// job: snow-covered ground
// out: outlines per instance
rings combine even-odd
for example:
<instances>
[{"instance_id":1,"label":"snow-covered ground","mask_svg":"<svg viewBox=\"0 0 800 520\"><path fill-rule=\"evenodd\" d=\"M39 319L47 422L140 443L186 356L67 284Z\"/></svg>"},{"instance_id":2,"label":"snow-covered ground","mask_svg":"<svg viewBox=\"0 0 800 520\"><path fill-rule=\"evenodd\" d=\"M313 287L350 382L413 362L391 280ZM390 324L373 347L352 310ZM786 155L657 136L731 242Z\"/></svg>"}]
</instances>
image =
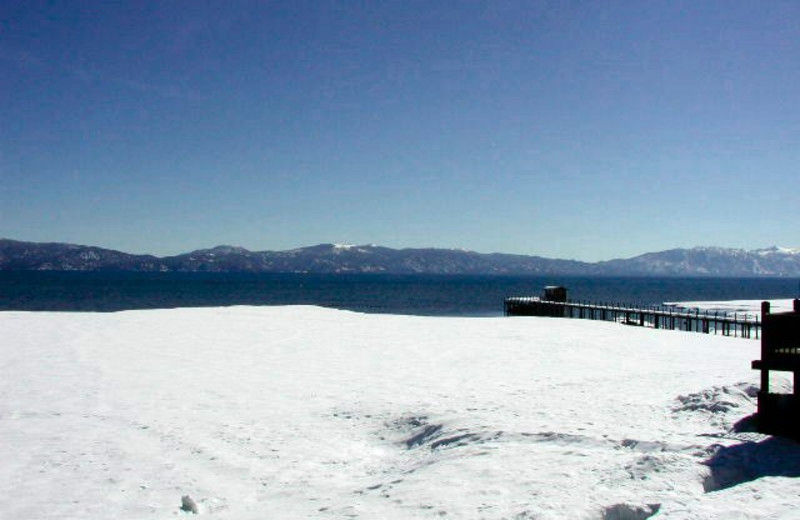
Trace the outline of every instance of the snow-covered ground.
<instances>
[{"instance_id":1,"label":"snow-covered ground","mask_svg":"<svg viewBox=\"0 0 800 520\"><path fill-rule=\"evenodd\" d=\"M747 314L754 317L760 317L762 300L732 300L728 301L701 301L669 302L664 304L687 309L697 309L709 311L718 311L722 313L730 313ZM770 312L774 313L792 311L793 307L793 299L778 299L776 300L770 300Z\"/></svg>"},{"instance_id":2,"label":"snow-covered ground","mask_svg":"<svg viewBox=\"0 0 800 520\"><path fill-rule=\"evenodd\" d=\"M749 432L736 422L753 413L757 374L749 368L759 351L758 341L616 325L608 322L538 318L443 318L377 315L298 306L184 309L109 313L0 313L0 519L107 519L176 518L195 503L200 516L223 519L405 519L428 518L485 519L639 519L649 517L677 519L799 518L800 494L800 444Z\"/></svg>"}]
</instances>

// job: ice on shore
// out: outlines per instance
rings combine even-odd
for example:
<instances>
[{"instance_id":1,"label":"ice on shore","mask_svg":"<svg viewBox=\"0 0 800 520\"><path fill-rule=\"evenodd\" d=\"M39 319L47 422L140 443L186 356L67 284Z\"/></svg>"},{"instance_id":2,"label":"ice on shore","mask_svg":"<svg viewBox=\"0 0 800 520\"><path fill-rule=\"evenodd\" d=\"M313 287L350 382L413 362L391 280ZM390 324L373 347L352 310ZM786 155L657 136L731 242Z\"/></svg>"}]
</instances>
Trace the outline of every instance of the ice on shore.
<instances>
[{"instance_id":1,"label":"ice on shore","mask_svg":"<svg viewBox=\"0 0 800 520\"><path fill-rule=\"evenodd\" d=\"M747 417L754 412L757 375L749 366L760 350L758 341L620 326L615 323L541 318L441 318L375 315L297 306L186 309L108 313L0 313L0 517L26 519L172 518L193 513L191 502L200 517L227 519L407 519L424 518L501 519L796 518L800 496L800 444L749 432ZM790 390L788 381L778 377L777 385Z\"/></svg>"},{"instance_id":2,"label":"ice on shore","mask_svg":"<svg viewBox=\"0 0 800 520\"><path fill-rule=\"evenodd\" d=\"M664 304L667 305L685 309L698 309L702 311L720 312L726 314L746 314L755 317L760 317L762 300L731 300L729 301L697 301L671 302ZM779 312L788 312L793 310L793 299L779 299L777 300L769 300L771 305L770 311L774 313Z\"/></svg>"}]
</instances>

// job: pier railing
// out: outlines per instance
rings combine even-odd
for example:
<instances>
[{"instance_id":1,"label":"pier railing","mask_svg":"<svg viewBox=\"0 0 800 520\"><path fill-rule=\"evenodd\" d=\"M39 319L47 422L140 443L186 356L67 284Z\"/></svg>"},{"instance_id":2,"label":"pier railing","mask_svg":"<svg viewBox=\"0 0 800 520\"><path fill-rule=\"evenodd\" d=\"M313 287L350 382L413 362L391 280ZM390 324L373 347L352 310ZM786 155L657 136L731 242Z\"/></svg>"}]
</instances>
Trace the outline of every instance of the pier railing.
<instances>
[{"instance_id":1,"label":"pier railing","mask_svg":"<svg viewBox=\"0 0 800 520\"><path fill-rule=\"evenodd\" d=\"M613 303L596 303L576 301L563 302L546 300L534 297L511 297L504 301L505 316L543 316L612 321L623 324L661 329L678 330L747 338L758 339L761 332L761 321L757 313L732 313L694 309L685 309L667 306L632 305Z\"/></svg>"}]
</instances>

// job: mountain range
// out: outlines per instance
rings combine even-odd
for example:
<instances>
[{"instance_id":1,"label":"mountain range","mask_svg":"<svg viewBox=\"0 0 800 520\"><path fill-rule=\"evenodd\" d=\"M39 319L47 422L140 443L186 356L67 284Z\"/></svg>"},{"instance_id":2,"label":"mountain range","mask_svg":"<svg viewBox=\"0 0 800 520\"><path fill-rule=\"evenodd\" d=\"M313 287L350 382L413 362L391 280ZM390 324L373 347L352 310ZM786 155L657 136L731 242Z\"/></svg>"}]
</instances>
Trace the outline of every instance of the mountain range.
<instances>
[{"instance_id":1,"label":"mountain range","mask_svg":"<svg viewBox=\"0 0 800 520\"><path fill-rule=\"evenodd\" d=\"M630 258L598 262L552 259L535 256L496 253L486 254L463 250L428 248L395 249L373 245L353 245L323 244L284 251L250 251L240 247L220 246L167 257L137 255L91 246L57 243L39 243L0 239L0 271L107 271L162 272L259 272L282 273L367 273L412 274L630 276L781 277L800 277L800 250L776 247L752 250L712 247L701 247L648 253Z\"/></svg>"}]
</instances>

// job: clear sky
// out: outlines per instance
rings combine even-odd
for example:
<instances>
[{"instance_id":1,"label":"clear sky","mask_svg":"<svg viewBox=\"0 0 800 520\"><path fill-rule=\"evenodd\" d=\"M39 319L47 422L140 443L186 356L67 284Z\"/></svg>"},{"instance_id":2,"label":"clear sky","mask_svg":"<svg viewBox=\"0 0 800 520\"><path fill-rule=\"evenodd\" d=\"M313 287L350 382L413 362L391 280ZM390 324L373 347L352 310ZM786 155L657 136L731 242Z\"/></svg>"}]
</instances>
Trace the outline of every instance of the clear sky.
<instances>
[{"instance_id":1,"label":"clear sky","mask_svg":"<svg viewBox=\"0 0 800 520\"><path fill-rule=\"evenodd\" d=\"M703 245L754 248L774 245L800 247L800 2L792 1L381 1L142 1L120 2L24 0L0 2L0 237L97 245L137 253L172 254L226 243L254 250L279 250L325 242L372 243L393 247L447 247L592 260L631 256L649 251Z\"/></svg>"}]
</instances>

